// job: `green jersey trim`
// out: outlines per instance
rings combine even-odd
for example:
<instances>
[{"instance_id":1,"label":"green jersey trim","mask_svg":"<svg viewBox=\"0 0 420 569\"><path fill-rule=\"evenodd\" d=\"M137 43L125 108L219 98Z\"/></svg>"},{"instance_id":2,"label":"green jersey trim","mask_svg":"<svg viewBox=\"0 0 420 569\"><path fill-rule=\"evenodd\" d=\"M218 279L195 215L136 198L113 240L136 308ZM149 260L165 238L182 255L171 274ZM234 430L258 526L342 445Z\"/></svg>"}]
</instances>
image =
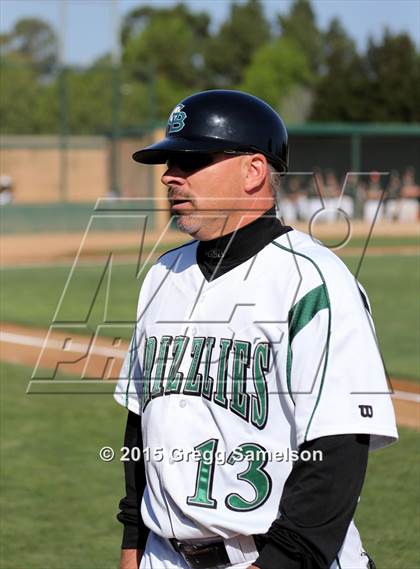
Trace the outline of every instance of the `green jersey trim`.
<instances>
[{"instance_id":1,"label":"green jersey trim","mask_svg":"<svg viewBox=\"0 0 420 569\"><path fill-rule=\"evenodd\" d=\"M289 324L289 343L291 343L296 335L308 324L319 311L329 307L328 297L325 285L322 284L308 292L302 299L298 301L295 305L289 312L288 320Z\"/></svg>"},{"instance_id":2,"label":"green jersey trim","mask_svg":"<svg viewBox=\"0 0 420 569\"><path fill-rule=\"evenodd\" d=\"M305 296L300 299L288 313L288 319L289 335L287 355L287 383L289 395L294 403L291 386L291 373L293 357L293 351L291 345L295 337L315 316L321 310L329 308L328 294L325 285L322 284L308 292Z\"/></svg>"},{"instance_id":3,"label":"green jersey trim","mask_svg":"<svg viewBox=\"0 0 420 569\"><path fill-rule=\"evenodd\" d=\"M324 363L318 395L304 435L304 441L306 441L313 419L321 397L328 363L331 328L331 306L328 291L324 277L319 267L312 258L275 242L272 242L272 244L285 251L294 255L297 255L309 261L316 269L323 284L310 291L292 308L290 312L296 311L296 317L295 321L292 314L292 327L290 328L291 319L289 318L289 338L287 360L287 381L289 393L294 403L291 391L291 378L292 358L291 341L302 328L308 324L319 310L326 308L328 311L328 316L327 335L325 349ZM316 303L317 299L320 303L318 310ZM293 333L292 339L290 337Z\"/></svg>"}]
</instances>

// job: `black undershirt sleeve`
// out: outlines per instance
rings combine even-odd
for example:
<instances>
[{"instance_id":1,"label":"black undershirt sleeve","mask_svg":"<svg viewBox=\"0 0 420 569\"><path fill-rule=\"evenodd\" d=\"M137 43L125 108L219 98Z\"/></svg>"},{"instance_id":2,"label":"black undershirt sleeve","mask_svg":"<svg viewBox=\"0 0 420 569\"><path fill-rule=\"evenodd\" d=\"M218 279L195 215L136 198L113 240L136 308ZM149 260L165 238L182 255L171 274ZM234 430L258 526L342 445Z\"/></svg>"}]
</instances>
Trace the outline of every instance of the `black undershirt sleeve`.
<instances>
[{"instance_id":1,"label":"black undershirt sleeve","mask_svg":"<svg viewBox=\"0 0 420 569\"><path fill-rule=\"evenodd\" d=\"M264 545L254 565L262 569L328 569L338 554L355 511L364 480L367 464L369 441L369 435L348 434L323 437L302 444L299 451L307 450L311 451L320 450L323 454L323 461L306 461L301 458L295 462L291 472L285 484L280 504L280 517L274 521L268 531L263 537Z\"/></svg>"},{"instance_id":2,"label":"black undershirt sleeve","mask_svg":"<svg viewBox=\"0 0 420 569\"><path fill-rule=\"evenodd\" d=\"M124 463L125 476L126 496L122 498L119 504L120 511L117 515L117 519L124 525L122 544L122 549L144 549L149 531L143 522L141 517L140 510L141 501L146 483L144 464L143 457L138 461L130 460ZM141 423L140 417L129 410L127 420L124 441L124 446L130 448L137 447L142 450Z\"/></svg>"}]
</instances>

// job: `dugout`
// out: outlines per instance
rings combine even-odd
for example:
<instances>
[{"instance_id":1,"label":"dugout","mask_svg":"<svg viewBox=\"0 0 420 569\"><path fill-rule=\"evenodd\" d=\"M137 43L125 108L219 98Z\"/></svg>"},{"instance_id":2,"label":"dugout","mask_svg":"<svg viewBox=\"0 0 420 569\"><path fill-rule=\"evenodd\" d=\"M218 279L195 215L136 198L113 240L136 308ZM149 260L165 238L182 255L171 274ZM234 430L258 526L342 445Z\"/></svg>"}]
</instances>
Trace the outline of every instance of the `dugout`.
<instances>
[{"instance_id":1,"label":"dugout","mask_svg":"<svg viewBox=\"0 0 420 569\"><path fill-rule=\"evenodd\" d=\"M330 170L334 172L339 180L343 180L347 172L368 174L373 171L388 173L395 171L401 174L408 168L414 168L416 183L420 185L420 124L405 125L401 124L380 124L312 123L300 126L293 126L288 127L290 146L290 172L312 172L318 169L322 171ZM386 180L384 176L381 183L386 185Z\"/></svg>"}]
</instances>

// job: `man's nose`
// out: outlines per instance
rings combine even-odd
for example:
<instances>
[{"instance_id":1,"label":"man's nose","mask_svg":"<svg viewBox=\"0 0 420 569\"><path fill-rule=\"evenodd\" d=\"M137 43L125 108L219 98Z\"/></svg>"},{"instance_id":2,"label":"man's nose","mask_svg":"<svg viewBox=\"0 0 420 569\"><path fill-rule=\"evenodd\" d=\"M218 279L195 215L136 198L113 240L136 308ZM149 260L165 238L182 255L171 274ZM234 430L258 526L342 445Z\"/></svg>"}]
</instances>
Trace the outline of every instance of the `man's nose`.
<instances>
[{"instance_id":1,"label":"man's nose","mask_svg":"<svg viewBox=\"0 0 420 569\"><path fill-rule=\"evenodd\" d=\"M161 182L166 186L180 186L184 184L186 178L185 174L179 167L175 166L171 166L166 169L161 178Z\"/></svg>"}]
</instances>

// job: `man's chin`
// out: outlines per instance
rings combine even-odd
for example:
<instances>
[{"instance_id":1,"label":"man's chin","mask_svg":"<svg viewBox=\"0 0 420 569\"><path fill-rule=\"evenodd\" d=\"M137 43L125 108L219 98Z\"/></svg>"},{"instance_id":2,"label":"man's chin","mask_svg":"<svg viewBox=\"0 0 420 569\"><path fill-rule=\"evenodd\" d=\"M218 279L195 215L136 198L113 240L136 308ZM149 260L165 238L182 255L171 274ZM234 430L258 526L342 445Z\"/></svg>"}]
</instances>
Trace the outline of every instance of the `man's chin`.
<instances>
[{"instance_id":1,"label":"man's chin","mask_svg":"<svg viewBox=\"0 0 420 569\"><path fill-rule=\"evenodd\" d=\"M198 232L200 228L200 224L198 220L193 218L192 216L187 216L179 215L176 219L176 223L178 228L181 232L186 233L193 236Z\"/></svg>"}]
</instances>

